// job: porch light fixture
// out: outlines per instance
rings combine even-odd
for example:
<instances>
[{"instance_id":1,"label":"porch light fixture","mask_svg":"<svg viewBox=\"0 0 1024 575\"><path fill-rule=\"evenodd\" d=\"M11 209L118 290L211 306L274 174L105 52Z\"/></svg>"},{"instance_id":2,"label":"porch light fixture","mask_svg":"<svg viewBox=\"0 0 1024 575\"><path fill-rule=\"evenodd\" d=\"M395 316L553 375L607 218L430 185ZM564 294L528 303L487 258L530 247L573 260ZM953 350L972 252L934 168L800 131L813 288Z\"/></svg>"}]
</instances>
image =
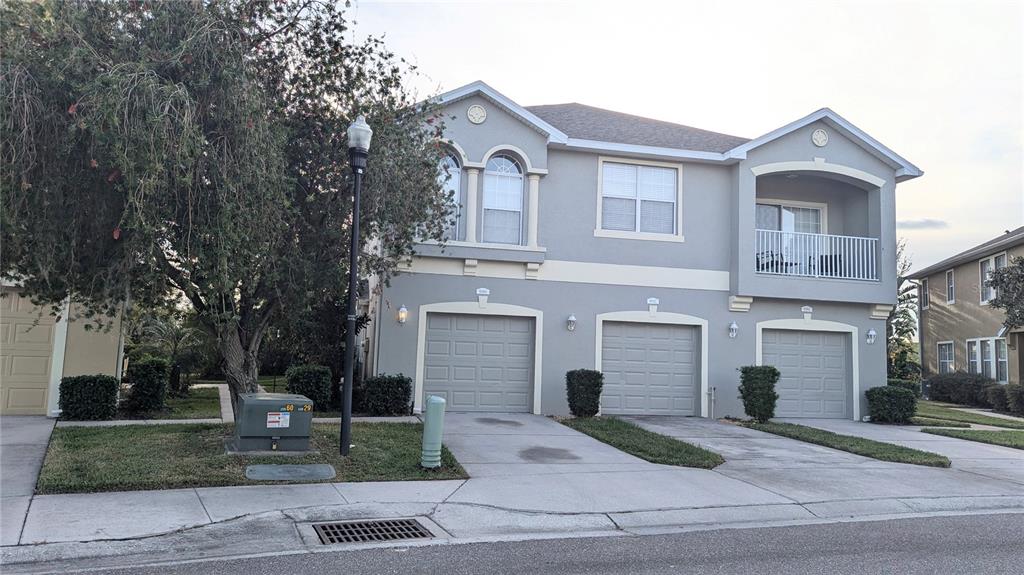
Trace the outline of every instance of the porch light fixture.
<instances>
[{"instance_id":1,"label":"porch light fixture","mask_svg":"<svg viewBox=\"0 0 1024 575\"><path fill-rule=\"evenodd\" d=\"M577 321L577 319L574 314L570 314L567 319L567 325L566 323L567 330L571 332L575 330Z\"/></svg>"},{"instance_id":2,"label":"porch light fixture","mask_svg":"<svg viewBox=\"0 0 1024 575\"><path fill-rule=\"evenodd\" d=\"M408 316L408 310L405 305L401 305L397 313L397 319L398 323L403 324L407 322Z\"/></svg>"},{"instance_id":3,"label":"porch light fixture","mask_svg":"<svg viewBox=\"0 0 1024 575\"><path fill-rule=\"evenodd\" d=\"M731 322L728 328L728 333L730 338L735 339L738 333L738 326L736 322Z\"/></svg>"},{"instance_id":4,"label":"porch light fixture","mask_svg":"<svg viewBox=\"0 0 1024 575\"><path fill-rule=\"evenodd\" d=\"M866 343L870 345L875 343L877 333L875 329L869 329L866 335Z\"/></svg>"}]
</instances>

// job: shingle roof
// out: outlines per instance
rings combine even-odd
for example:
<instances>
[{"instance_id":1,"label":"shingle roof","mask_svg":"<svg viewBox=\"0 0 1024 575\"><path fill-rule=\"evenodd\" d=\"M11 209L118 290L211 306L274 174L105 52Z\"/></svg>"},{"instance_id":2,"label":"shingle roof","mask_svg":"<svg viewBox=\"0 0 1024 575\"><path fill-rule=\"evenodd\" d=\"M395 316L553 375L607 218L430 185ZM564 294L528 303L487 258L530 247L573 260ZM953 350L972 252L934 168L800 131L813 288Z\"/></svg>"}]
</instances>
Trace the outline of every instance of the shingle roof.
<instances>
[{"instance_id":1,"label":"shingle roof","mask_svg":"<svg viewBox=\"0 0 1024 575\"><path fill-rule=\"evenodd\" d=\"M967 250L909 275L910 279L921 279L938 272L947 270L960 264L985 257L1017 245L1024 245L1024 226L1007 232L997 237L982 243Z\"/></svg>"},{"instance_id":2,"label":"shingle roof","mask_svg":"<svg viewBox=\"0 0 1024 575\"><path fill-rule=\"evenodd\" d=\"M572 138L629 144L721 153L751 140L673 123L602 109L577 103L528 106L525 108Z\"/></svg>"}]
</instances>

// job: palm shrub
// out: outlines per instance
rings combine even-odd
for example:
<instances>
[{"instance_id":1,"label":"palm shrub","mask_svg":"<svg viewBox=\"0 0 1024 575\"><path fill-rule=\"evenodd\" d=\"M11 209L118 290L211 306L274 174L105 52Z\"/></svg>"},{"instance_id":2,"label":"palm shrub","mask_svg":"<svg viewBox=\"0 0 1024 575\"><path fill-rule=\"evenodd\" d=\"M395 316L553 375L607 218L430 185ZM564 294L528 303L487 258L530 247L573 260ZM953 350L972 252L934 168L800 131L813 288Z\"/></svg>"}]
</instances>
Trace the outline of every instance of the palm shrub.
<instances>
[{"instance_id":1,"label":"palm shrub","mask_svg":"<svg viewBox=\"0 0 1024 575\"><path fill-rule=\"evenodd\" d=\"M315 410L325 410L329 408L331 397L331 373L328 367L317 365L295 365L289 367L286 372L286 387L289 393L303 395L313 402Z\"/></svg>"},{"instance_id":2,"label":"palm shrub","mask_svg":"<svg viewBox=\"0 0 1024 575\"><path fill-rule=\"evenodd\" d=\"M743 401L745 414L761 424L769 421L774 415L778 395L775 391L775 386L780 377L780 372L773 366L744 366L740 368L741 382L739 387L740 397Z\"/></svg>"},{"instance_id":3,"label":"palm shrub","mask_svg":"<svg viewBox=\"0 0 1024 575\"><path fill-rule=\"evenodd\" d=\"M603 372L587 369L569 370L566 374L566 386L568 403L571 414L577 417L594 417L600 409L600 399L603 388Z\"/></svg>"},{"instance_id":4,"label":"palm shrub","mask_svg":"<svg viewBox=\"0 0 1024 575\"><path fill-rule=\"evenodd\" d=\"M916 413L916 398L912 390L903 387L888 385L868 389L865 394L868 400L870 417L873 422L904 424L909 423Z\"/></svg>"},{"instance_id":5,"label":"palm shrub","mask_svg":"<svg viewBox=\"0 0 1024 575\"><path fill-rule=\"evenodd\" d=\"M104 420L113 419L117 413L117 401L119 384L116 378L108 375L82 375L62 378L59 387L59 407L61 411L61 418L69 420Z\"/></svg>"},{"instance_id":6,"label":"palm shrub","mask_svg":"<svg viewBox=\"0 0 1024 575\"><path fill-rule=\"evenodd\" d=\"M164 409L167 389L169 366L167 359L155 357L143 357L129 363L127 378L131 385L130 391L124 405L126 411L137 414L158 411Z\"/></svg>"}]
</instances>

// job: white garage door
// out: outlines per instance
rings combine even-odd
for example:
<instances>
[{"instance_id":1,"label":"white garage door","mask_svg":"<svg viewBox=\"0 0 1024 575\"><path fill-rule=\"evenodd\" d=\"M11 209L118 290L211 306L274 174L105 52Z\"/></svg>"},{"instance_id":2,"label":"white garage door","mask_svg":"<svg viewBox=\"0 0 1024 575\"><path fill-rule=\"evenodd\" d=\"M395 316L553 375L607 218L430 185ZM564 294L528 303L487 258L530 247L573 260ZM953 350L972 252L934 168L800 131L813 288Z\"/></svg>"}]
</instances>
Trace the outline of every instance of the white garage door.
<instances>
[{"instance_id":1,"label":"white garage door","mask_svg":"<svg viewBox=\"0 0 1024 575\"><path fill-rule=\"evenodd\" d=\"M698 327L658 324L617 322L605 322L603 326L601 367L605 380L601 401L602 414L688 415L699 415L699 336Z\"/></svg>"},{"instance_id":2,"label":"white garage door","mask_svg":"<svg viewBox=\"0 0 1024 575\"><path fill-rule=\"evenodd\" d=\"M449 411L529 412L531 404L531 388L533 364L534 320L530 318L457 314L429 313L427 317L426 344L424 363L424 391L426 395L436 395L445 397Z\"/></svg>"},{"instance_id":3,"label":"white garage door","mask_svg":"<svg viewBox=\"0 0 1024 575\"><path fill-rule=\"evenodd\" d=\"M847 413L848 397L851 388L847 357L850 347L848 334L825 332L785 330L765 330L763 334L762 362L766 365L772 365L779 369L781 376L776 389L779 396L775 413L776 417L840 418L853 416Z\"/></svg>"},{"instance_id":4,"label":"white garage door","mask_svg":"<svg viewBox=\"0 0 1024 575\"><path fill-rule=\"evenodd\" d=\"M50 376L51 356L55 333L54 318L46 312L39 317L39 311L27 298L20 296L16 290L4 288L4 297L0 298L0 413L11 415L45 415Z\"/></svg>"}]
</instances>

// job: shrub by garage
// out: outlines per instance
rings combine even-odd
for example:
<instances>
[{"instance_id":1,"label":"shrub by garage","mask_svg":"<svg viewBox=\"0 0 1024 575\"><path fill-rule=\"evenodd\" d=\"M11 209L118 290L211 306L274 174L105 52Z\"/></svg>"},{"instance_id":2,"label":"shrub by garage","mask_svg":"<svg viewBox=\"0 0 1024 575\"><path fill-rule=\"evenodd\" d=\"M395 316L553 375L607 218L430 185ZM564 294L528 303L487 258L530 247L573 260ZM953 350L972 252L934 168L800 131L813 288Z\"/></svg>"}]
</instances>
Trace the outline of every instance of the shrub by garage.
<instances>
[{"instance_id":1,"label":"shrub by garage","mask_svg":"<svg viewBox=\"0 0 1024 575\"><path fill-rule=\"evenodd\" d=\"M567 397L570 413L577 417L593 417L598 413L600 406L600 398L603 388L603 372L587 369L569 370L566 374L566 383Z\"/></svg>"},{"instance_id":2,"label":"shrub by garage","mask_svg":"<svg viewBox=\"0 0 1024 575\"><path fill-rule=\"evenodd\" d=\"M872 422L881 423L908 424L916 412L916 398L912 390L896 386L881 386L866 390L865 394L868 401L870 417Z\"/></svg>"},{"instance_id":3,"label":"shrub by garage","mask_svg":"<svg viewBox=\"0 0 1024 575\"><path fill-rule=\"evenodd\" d=\"M890 378L887 382L888 386L898 387L910 390L915 395L916 399L921 397L921 383L913 380Z\"/></svg>"},{"instance_id":4,"label":"shrub by garage","mask_svg":"<svg viewBox=\"0 0 1024 575\"><path fill-rule=\"evenodd\" d=\"M112 419L116 416L119 384L116 378L108 375L83 375L62 378L59 388L59 407L61 411L61 419L72 420L107 420Z\"/></svg>"},{"instance_id":5,"label":"shrub by garage","mask_svg":"<svg viewBox=\"0 0 1024 575\"><path fill-rule=\"evenodd\" d=\"M363 408L366 414L372 416L396 416L407 415L411 412L412 386L412 379L402 374L392 375L382 374L365 380L362 387Z\"/></svg>"},{"instance_id":6,"label":"shrub by garage","mask_svg":"<svg viewBox=\"0 0 1024 575\"><path fill-rule=\"evenodd\" d=\"M760 423L767 423L774 415L778 395L775 391L775 386L781 376L779 370L772 366L744 366L740 368L741 382L739 387L740 397L743 402L745 414Z\"/></svg>"},{"instance_id":7,"label":"shrub by garage","mask_svg":"<svg viewBox=\"0 0 1024 575\"><path fill-rule=\"evenodd\" d=\"M286 371L286 388L289 393L303 395L312 401L314 405L314 410L323 411L328 409L331 401L331 373L329 368L325 366L303 364L290 366Z\"/></svg>"},{"instance_id":8,"label":"shrub by garage","mask_svg":"<svg viewBox=\"0 0 1024 575\"><path fill-rule=\"evenodd\" d=\"M126 411L133 414L144 414L164 410L169 376L169 363L165 358L151 357L143 357L129 363L126 379L130 384L130 390L123 406Z\"/></svg>"}]
</instances>

